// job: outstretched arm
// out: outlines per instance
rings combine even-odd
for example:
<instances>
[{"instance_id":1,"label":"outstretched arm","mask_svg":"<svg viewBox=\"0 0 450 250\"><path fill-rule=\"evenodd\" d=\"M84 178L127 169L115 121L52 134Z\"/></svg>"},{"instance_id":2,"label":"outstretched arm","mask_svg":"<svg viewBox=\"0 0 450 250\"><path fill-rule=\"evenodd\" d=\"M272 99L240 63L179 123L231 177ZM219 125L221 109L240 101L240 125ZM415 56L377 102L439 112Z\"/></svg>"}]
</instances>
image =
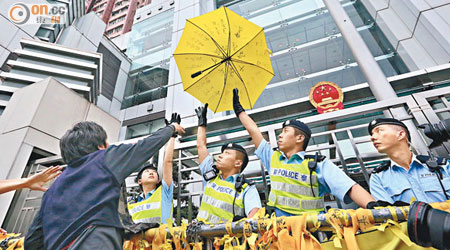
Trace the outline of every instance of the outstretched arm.
<instances>
[{"instance_id":1,"label":"outstretched arm","mask_svg":"<svg viewBox=\"0 0 450 250\"><path fill-rule=\"evenodd\" d=\"M18 189L24 188L28 188L32 190L46 191L48 189L44 187L44 184L53 179L61 174L61 167L57 166L53 167L53 166L46 169L40 173L27 178L18 179L10 180L4 180L0 181L0 194L4 193Z\"/></svg>"},{"instance_id":2,"label":"outstretched arm","mask_svg":"<svg viewBox=\"0 0 450 250\"><path fill-rule=\"evenodd\" d=\"M248 215L247 218L251 218L258 212L260 208L253 208Z\"/></svg>"},{"instance_id":3,"label":"outstretched arm","mask_svg":"<svg viewBox=\"0 0 450 250\"><path fill-rule=\"evenodd\" d=\"M258 128L255 122L250 118L241 105L239 99L238 90L237 88L233 90L233 108L236 115L239 119L250 135L257 149L259 145L263 139L263 135L262 134Z\"/></svg>"},{"instance_id":4,"label":"outstretched arm","mask_svg":"<svg viewBox=\"0 0 450 250\"><path fill-rule=\"evenodd\" d=\"M372 201L375 201L375 199L362 187L358 184L356 184L352 186L352 187L349 191L349 197L357 204L363 208L366 208L367 204Z\"/></svg>"},{"instance_id":5,"label":"outstretched arm","mask_svg":"<svg viewBox=\"0 0 450 250\"><path fill-rule=\"evenodd\" d=\"M199 120L198 121L197 143L197 147L199 160L199 163L203 162L203 160L209 155L206 145L207 144L206 135L207 117L206 119L208 103L204 107L200 107L195 110L196 113Z\"/></svg>"},{"instance_id":6,"label":"outstretched arm","mask_svg":"<svg viewBox=\"0 0 450 250\"><path fill-rule=\"evenodd\" d=\"M173 180L173 155L174 147L175 137L173 137L169 140L165 153L163 167L163 178L165 182L168 186L170 186Z\"/></svg>"},{"instance_id":7,"label":"outstretched arm","mask_svg":"<svg viewBox=\"0 0 450 250\"><path fill-rule=\"evenodd\" d=\"M163 178L165 183L169 186L172 184L173 178L173 156L175 139L177 135L175 132L169 140L165 153L163 165ZM178 126L181 122L181 117L180 115L176 113L172 113L171 119L170 123L167 119L165 121L166 125L173 124L177 124Z\"/></svg>"}]
</instances>

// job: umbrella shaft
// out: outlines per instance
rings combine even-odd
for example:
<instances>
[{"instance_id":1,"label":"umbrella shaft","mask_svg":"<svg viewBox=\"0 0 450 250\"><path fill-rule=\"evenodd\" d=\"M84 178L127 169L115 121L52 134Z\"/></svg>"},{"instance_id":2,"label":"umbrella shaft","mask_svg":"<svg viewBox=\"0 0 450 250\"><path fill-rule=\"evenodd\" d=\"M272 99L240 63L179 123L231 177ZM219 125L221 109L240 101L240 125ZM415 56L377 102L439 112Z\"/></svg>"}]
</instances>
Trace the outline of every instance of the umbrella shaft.
<instances>
[{"instance_id":1,"label":"umbrella shaft","mask_svg":"<svg viewBox=\"0 0 450 250\"><path fill-rule=\"evenodd\" d=\"M231 57L228 57L224 59L218 63L215 64L205 69L192 74L191 77L192 78L194 78L200 75L204 72L214 67L227 61L230 61L231 59Z\"/></svg>"}]
</instances>

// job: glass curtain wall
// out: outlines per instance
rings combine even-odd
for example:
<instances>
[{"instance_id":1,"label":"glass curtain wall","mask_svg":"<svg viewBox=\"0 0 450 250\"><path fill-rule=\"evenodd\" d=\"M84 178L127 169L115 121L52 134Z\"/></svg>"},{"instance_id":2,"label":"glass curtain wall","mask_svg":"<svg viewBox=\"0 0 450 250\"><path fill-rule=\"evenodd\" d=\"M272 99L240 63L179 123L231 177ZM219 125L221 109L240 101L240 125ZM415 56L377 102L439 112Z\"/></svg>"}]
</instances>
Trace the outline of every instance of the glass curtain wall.
<instances>
[{"instance_id":1,"label":"glass curtain wall","mask_svg":"<svg viewBox=\"0 0 450 250\"><path fill-rule=\"evenodd\" d=\"M152 133L165 126L165 122L163 117L163 119L159 119L147 122L129 126L127 127L126 138L124 139L131 139L148 135Z\"/></svg>"},{"instance_id":2,"label":"glass curtain wall","mask_svg":"<svg viewBox=\"0 0 450 250\"><path fill-rule=\"evenodd\" d=\"M343 88L367 82L329 12L321 0L216 0L216 8L225 6L250 21L264 28L268 47L273 53L271 59L275 75L256 102L254 108L260 108L308 97L310 89L318 82L329 81L334 83ZM408 72L407 67L395 53L393 48L360 1L341 0L342 5L384 73L388 77ZM358 151L364 155L376 155L376 151L370 143L366 126L372 119L383 116L382 111L362 116L311 126L313 133L318 133L360 125L362 126L351 130L352 137L364 142L357 145ZM329 134L314 137L310 142L309 150L326 147L335 143L339 145L346 163L360 166L355 161L356 153L350 144L350 136L347 131L336 133L336 143ZM298 113L285 117L281 114L272 118L277 121L314 115L318 113L312 105L309 110L298 110ZM337 153L335 149L321 149L321 153L332 159L336 159ZM347 108L358 103L363 104L369 101L374 101L373 96L367 100L354 100L346 104L344 95L344 104ZM263 124L271 121L259 121Z\"/></svg>"},{"instance_id":3,"label":"glass curtain wall","mask_svg":"<svg viewBox=\"0 0 450 250\"><path fill-rule=\"evenodd\" d=\"M159 14L141 21L133 25L130 37L129 46L127 49L127 54L132 60L130 72L125 91L124 100L122 104L122 109L163 98L167 97L167 91L169 64L171 45L173 18L173 8Z\"/></svg>"},{"instance_id":4,"label":"glass curtain wall","mask_svg":"<svg viewBox=\"0 0 450 250\"><path fill-rule=\"evenodd\" d=\"M348 47L328 11L321 0L261 0L229 1L217 0L217 8L225 6L247 19L264 28L269 49L274 53L271 59L275 75L256 103L254 108L258 108L288 101L308 96L310 88L317 83L323 81L332 81L342 88L361 83L366 81ZM391 46L375 24L373 19L359 1L343 0L342 5L369 48L371 52L387 77L407 72L407 68L393 51Z\"/></svg>"}]
</instances>

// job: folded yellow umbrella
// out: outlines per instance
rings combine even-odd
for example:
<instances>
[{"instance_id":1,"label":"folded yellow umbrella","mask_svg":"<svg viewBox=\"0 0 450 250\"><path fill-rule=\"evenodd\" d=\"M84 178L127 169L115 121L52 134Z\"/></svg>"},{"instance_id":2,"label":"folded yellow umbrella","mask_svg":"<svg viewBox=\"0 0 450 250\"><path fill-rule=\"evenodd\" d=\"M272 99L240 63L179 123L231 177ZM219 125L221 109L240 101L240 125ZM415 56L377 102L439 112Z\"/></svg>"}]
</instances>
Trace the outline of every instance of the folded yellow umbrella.
<instances>
[{"instance_id":1,"label":"folded yellow umbrella","mask_svg":"<svg viewBox=\"0 0 450 250\"><path fill-rule=\"evenodd\" d=\"M183 89L203 103L209 103L209 108L214 112L232 110L232 90L238 87L241 105L247 109L252 108L258 98L273 76L273 70L269 55L270 51L267 46L263 29L257 25L247 20L225 7L188 20L182 35L174 54L175 59L183 82Z\"/></svg>"}]
</instances>

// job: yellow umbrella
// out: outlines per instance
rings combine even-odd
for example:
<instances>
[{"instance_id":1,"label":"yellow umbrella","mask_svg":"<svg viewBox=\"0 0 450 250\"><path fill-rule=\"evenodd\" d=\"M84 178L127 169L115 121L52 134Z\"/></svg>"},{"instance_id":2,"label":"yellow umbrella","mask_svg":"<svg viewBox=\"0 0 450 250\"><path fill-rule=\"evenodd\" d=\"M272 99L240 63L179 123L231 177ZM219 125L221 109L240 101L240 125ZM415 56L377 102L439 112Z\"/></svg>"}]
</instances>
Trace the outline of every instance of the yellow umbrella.
<instances>
[{"instance_id":1,"label":"yellow umbrella","mask_svg":"<svg viewBox=\"0 0 450 250\"><path fill-rule=\"evenodd\" d=\"M274 75L263 29L247 20L225 7L206 14L187 20L182 36L174 53L174 57L178 66L184 89L203 103L209 103L210 110L217 112L232 110L232 90L238 87L241 105L247 109L252 108L257 99Z\"/></svg>"}]
</instances>

